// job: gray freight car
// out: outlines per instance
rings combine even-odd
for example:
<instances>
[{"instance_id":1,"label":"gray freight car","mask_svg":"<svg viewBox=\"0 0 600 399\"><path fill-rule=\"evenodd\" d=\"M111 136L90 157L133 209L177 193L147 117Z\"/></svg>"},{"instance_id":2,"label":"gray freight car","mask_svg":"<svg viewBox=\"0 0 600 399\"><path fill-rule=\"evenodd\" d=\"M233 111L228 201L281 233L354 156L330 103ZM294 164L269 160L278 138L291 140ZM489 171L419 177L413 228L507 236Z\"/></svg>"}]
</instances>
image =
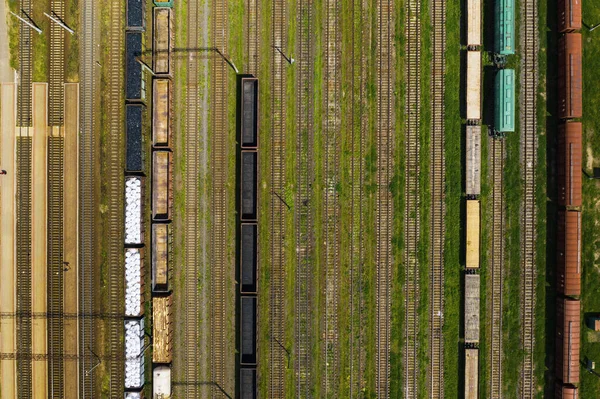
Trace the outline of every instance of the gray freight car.
<instances>
[{"instance_id":1,"label":"gray freight car","mask_svg":"<svg viewBox=\"0 0 600 399\"><path fill-rule=\"evenodd\" d=\"M481 126L477 125L472 126L466 126L466 194L470 196L475 196L480 195L481 165Z\"/></svg>"},{"instance_id":2,"label":"gray freight car","mask_svg":"<svg viewBox=\"0 0 600 399\"><path fill-rule=\"evenodd\" d=\"M480 275L468 274L465 277L465 310L464 319L465 343L479 343L480 333Z\"/></svg>"},{"instance_id":3,"label":"gray freight car","mask_svg":"<svg viewBox=\"0 0 600 399\"><path fill-rule=\"evenodd\" d=\"M257 223L242 223L240 235L240 275L241 285L240 290L242 294L257 294Z\"/></svg>"},{"instance_id":4,"label":"gray freight car","mask_svg":"<svg viewBox=\"0 0 600 399\"><path fill-rule=\"evenodd\" d=\"M243 75L238 80L238 126L241 145L242 149L254 149L258 147L258 99L259 95L258 86L258 79L250 75Z\"/></svg>"},{"instance_id":5,"label":"gray freight car","mask_svg":"<svg viewBox=\"0 0 600 399\"><path fill-rule=\"evenodd\" d=\"M257 372L256 368L241 368L240 371L240 399L257 399Z\"/></svg>"}]
</instances>

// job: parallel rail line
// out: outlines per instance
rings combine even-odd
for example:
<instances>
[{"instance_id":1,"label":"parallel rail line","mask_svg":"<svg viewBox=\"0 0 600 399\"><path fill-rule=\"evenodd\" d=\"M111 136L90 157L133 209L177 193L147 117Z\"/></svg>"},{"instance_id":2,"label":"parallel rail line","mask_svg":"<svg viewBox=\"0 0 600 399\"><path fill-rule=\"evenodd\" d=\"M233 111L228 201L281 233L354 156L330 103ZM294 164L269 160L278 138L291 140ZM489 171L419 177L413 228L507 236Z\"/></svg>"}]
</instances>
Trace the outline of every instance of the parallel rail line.
<instances>
[{"instance_id":1,"label":"parallel rail line","mask_svg":"<svg viewBox=\"0 0 600 399\"><path fill-rule=\"evenodd\" d=\"M64 66L65 52L65 30L52 21L50 24L50 40L49 44L50 48L49 61L49 99L48 122L48 126L62 126L64 122L64 90L65 70ZM65 17L65 0L51 0L51 11L63 21Z\"/></svg>"},{"instance_id":2,"label":"parallel rail line","mask_svg":"<svg viewBox=\"0 0 600 399\"><path fill-rule=\"evenodd\" d=\"M313 38L314 34L313 19L313 0L298 0L298 44L297 105L298 109L297 116L297 187L295 207L296 249L297 264L296 273L296 302L295 349L296 397L310 398L312 394L312 345L313 341L311 312L312 278L314 257L313 214L312 203L313 199L312 190L312 183L314 179L314 170L313 149L314 139L313 120L314 105L313 94L314 90L313 73Z\"/></svg>"},{"instance_id":3,"label":"parallel rail line","mask_svg":"<svg viewBox=\"0 0 600 399\"><path fill-rule=\"evenodd\" d=\"M183 379L186 384L174 385L174 395L189 398L201 397L200 390L196 382L199 376L199 365L198 360L200 356L199 327L199 310L201 306L198 288L199 260L198 247L200 239L199 216L198 210L200 206L199 195L199 170L201 149L199 143L198 129L199 125L199 95L198 91L199 81L199 62L197 54L191 54L187 60L186 105L185 124L185 171L184 180L186 189L185 198L184 232L185 252L185 261L182 268L184 275L184 292L186 305L183 310L185 345L180 345L182 356ZM199 48L199 6L197 1L187 1L188 48Z\"/></svg>"},{"instance_id":4,"label":"parallel rail line","mask_svg":"<svg viewBox=\"0 0 600 399\"><path fill-rule=\"evenodd\" d=\"M28 128L21 128L17 140L17 232L17 244L16 249L17 253L16 312L28 315L32 313L32 276L31 239L32 235L31 228L32 215L31 211L32 171L32 139ZM32 398L32 362L27 357L32 352L32 319L28 317L17 319L17 355L22 356L17 359L17 398Z\"/></svg>"},{"instance_id":5,"label":"parallel rail line","mask_svg":"<svg viewBox=\"0 0 600 399\"><path fill-rule=\"evenodd\" d=\"M246 71L256 76L258 74L260 61L259 46L260 40L260 2L259 0L246 0L247 8L246 38L247 54L248 58Z\"/></svg>"},{"instance_id":6,"label":"parallel rail line","mask_svg":"<svg viewBox=\"0 0 600 399\"><path fill-rule=\"evenodd\" d=\"M95 9L96 2L92 0L85 0L82 4L82 26L80 58L81 72L80 121L79 154L79 224L79 314L84 315L92 315L93 303L93 296L94 244L95 240L94 227L94 164L95 160L94 137L95 118L94 107L94 96L96 86L95 73L96 65L94 61ZM94 381L91 370L95 362L94 356L83 356L79 364L79 396L85 398L93 397ZM94 324L92 319L83 316L79 320L79 354L88 353L94 346Z\"/></svg>"},{"instance_id":7,"label":"parallel rail line","mask_svg":"<svg viewBox=\"0 0 600 399\"><path fill-rule=\"evenodd\" d=\"M17 122L19 127L32 127L32 72L33 68L32 53L32 29L24 23L20 21L19 30L19 80L17 102ZM32 15L32 0L20 0L20 9L30 16Z\"/></svg>"},{"instance_id":8,"label":"parallel rail line","mask_svg":"<svg viewBox=\"0 0 600 399\"><path fill-rule=\"evenodd\" d=\"M444 313L444 272L445 218L445 108L444 100L445 90L446 12L446 0L434 0L431 4L432 41L433 55L431 67L431 105L432 109L430 155L431 222L430 229L431 244L430 251L430 304L429 337L430 352L429 389L431 398L444 398L444 339L443 335Z\"/></svg>"},{"instance_id":9,"label":"parallel rail line","mask_svg":"<svg viewBox=\"0 0 600 399\"><path fill-rule=\"evenodd\" d=\"M123 311L124 285L124 257L123 253L124 237L124 177L123 173L124 137L123 133L124 123L124 86L122 69L124 53L123 4L119 2L110 2L110 14L108 36L109 47L108 76L108 147L108 230L109 234L107 263L110 269L107 285L108 289L108 308L110 313L119 313ZM108 363L110 379L109 390L111 398L123 396L124 382L124 361L115 358ZM123 337L123 322L113 319L107 319L107 334L110 347L109 354L114 357L122 353L124 349Z\"/></svg>"},{"instance_id":10,"label":"parallel rail line","mask_svg":"<svg viewBox=\"0 0 600 399\"><path fill-rule=\"evenodd\" d=\"M407 6L406 25L405 32L407 40L406 44L407 62L405 79L407 83L405 112L406 116L405 165L406 180L405 185L406 200L405 209L405 249L404 260L406 272L405 279L405 303L406 307L404 339L405 343L404 356L404 394L408 397L417 397L418 393L420 372L418 359L419 355L419 299L420 295L419 282L419 260L418 245L420 238L420 199L419 186L420 164L420 142L419 138L421 89L420 85L421 29L421 0L409 0Z\"/></svg>"},{"instance_id":11,"label":"parallel rail line","mask_svg":"<svg viewBox=\"0 0 600 399\"><path fill-rule=\"evenodd\" d=\"M325 144L324 159L325 187L323 198L325 211L324 220L325 242L324 265L326 269L325 306L324 328L325 336L324 351L325 377L323 381L323 391L326 398L338 398L340 363L339 330L338 320L340 281L340 217L339 194L336 187L340 180L339 156L341 147L340 131L341 113L340 105L341 89L340 74L341 52L340 46L341 38L339 13L341 8L337 0L328 0L326 5L325 52L324 58L326 65L326 72L323 87L323 92L325 115L323 130L325 134L324 140Z\"/></svg>"},{"instance_id":12,"label":"parallel rail line","mask_svg":"<svg viewBox=\"0 0 600 399\"><path fill-rule=\"evenodd\" d=\"M503 355L502 342L503 337L502 328L503 294L502 296L504 268L504 253L505 213L503 192L504 188L503 176L504 170L504 141L500 139L490 138L491 149L490 153L492 190L491 209L492 218L491 233L492 238L490 256L490 266L492 293L491 298L491 322L490 363L491 376L490 381L490 398L497 399L502 398L502 359Z\"/></svg>"},{"instance_id":13,"label":"parallel rail line","mask_svg":"<svg viewBox=\"0 0 600 399\"><path fill-rule=\"evenodd\" d=\"M521 373L521 383L520 388L521 398L530 399L536 396L537 386L535 379L533 357L535 345L535 316L536 294L535 290L536 274L536 210L535 197L537 152L537 122L536 115L538 76L537 53L539 49L537 0L526 0L521 3L520 24L521 55L520 74L521 87L520 96L521 158L521 175L523 182L523 194L521 210L521 260L522 280L521 293L522 341L524 356Z\"/></svg>"},{"instance_id":14,"label":"parallel rail line","mask_svg":"<svg viewBox=\"0 0 600 399\"><path fill-rule=\"evenodd\" d=\"M221 389L227 390L228 382L228 360L226 356L227 346L227 326L226 317L227 311L225 285L228 266L227 239L227 166L228 155L227 146L228 141L227 104L227 81L228 65L219 58L215 58L212 64L212 95L211 100L212 136L211 157L212 195L211 270L211 357L212 381L217 384L213 390L212 396L221 398L223 394ZM228 9L226 0L212 0L212 42L222 53L227 54L228 30Z\"/></svg>"},{"instance_id":15,"label":"parallel rail line","mask_svg":"<svg viewBox=\"0 0 600 399\"><path fill-rule=\"evenodd\" d=\"M63 312L64 286L63 241L63 192L64 138L60 136L48 137L48 237L47 304L48 311L52 314L59 314ZM64 352L64 319L58 316L48 319L47 327L48 351L50 355L48 365L48 388L49 396L55 398L64 398L64 362L59 358Z\"/></svg>"},{"instance_id":16,"label":"parallel rail line","mask_svg":"<svg viewBox=\"0 0 600 399\"><path fill-rule=\"evenodd\" d=\"M286 213L288 208L281 199L285 189L286 127L286 62L277 49L286 50L287 46L287 1L272 1L272 40L273 48L271 54L271 88L272 92L271 101L271 169L270 173L272 190L270 211L270 290L269 294L270 318L269 378L268 395L270 399L282 399L286 396L284 390L286 361L285 336L285 324L284 301L286 292L285 287L285 273L286 257L284 243L284 236L286 232Z\"/></svg>"}]
</instances>

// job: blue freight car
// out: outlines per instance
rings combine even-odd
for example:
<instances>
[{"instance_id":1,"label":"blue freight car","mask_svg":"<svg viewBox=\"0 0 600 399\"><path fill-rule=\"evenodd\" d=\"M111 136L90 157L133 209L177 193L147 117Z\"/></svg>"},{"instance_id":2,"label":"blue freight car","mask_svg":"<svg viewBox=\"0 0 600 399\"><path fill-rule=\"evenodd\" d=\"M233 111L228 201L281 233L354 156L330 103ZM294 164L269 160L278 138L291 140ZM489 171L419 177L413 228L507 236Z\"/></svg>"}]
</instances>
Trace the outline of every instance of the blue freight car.
<instances>
[{"instance_id":1,"label":"blue freight car","mask_svg":"<svg viewBox=\"0 0 600 399\"><path fill-rule=\"evenodd\" d=\"M495 50L499 55L506 56L515 54L515 0L496 0L495 27Z\"/></svg>"},{"instance_id":2,"label":"blue freight car","mask_svg":"<svg viewBox=\"0 0 600 399\"><path fill-rule=\"evenodd\" d=\"M497 72L495 83L495 130L500 133L513 132L515 129L515 77L514 70L510 69L503 69Z\"/></svg>"}]
</instances>

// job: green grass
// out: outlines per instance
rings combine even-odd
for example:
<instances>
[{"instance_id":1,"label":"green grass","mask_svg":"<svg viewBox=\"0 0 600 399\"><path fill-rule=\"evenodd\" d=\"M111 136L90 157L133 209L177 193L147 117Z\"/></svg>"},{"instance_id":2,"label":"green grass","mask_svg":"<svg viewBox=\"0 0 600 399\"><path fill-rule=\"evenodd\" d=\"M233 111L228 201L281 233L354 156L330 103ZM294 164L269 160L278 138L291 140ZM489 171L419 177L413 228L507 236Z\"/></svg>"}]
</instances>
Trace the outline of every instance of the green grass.
<instances>
[{"instance_id":1,"label":"green grass","mask_svg":"<svg viewBox=\"0 0 600 399\"><path fill-rule=\"evenodd\" d=\"M600 252L600 240L597 233L600 223L600 188L595 180L586 179L584 174L583 189L582 228L582 324L581 331L582 345L580 353L581 358L584 362L588 359L598 362L600 358L600 336L585 326L585 314L600 312L600 296L598 296L598 287L600 287L600 271L597 265ZM591 32L583 28L583 117L583 166L586 173L591 174L590 167L600 167L600 141L597 136L600 131L600 118L597 110L600 105L600 81L594 77L597 67L597 61L600 54L600 43L598 39L599 30ZM591 374L581 367L580 398L596 397L600 391L600 377L596 374ZM600 5L595 2L583 2L583 21L591 26L600 22Z\"/></svg>"}]
</instances>

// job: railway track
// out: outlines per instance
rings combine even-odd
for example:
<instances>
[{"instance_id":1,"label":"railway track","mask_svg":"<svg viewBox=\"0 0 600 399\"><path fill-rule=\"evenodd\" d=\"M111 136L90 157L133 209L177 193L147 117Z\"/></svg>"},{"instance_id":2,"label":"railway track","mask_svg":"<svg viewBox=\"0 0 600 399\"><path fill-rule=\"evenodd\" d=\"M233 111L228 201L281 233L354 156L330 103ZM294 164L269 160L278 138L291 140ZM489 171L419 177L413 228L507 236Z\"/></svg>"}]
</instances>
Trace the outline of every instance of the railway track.
<instances>
[{"instance_id":1,"label":"railway track","mask_svg":"<svg viewBox=\"0 0 600 399\"><path fill-rule=\"evenodd\" d=\"M405 214L405 249L404 260L406 272L404 293L406 310L404 330L405 347L404 352L404 392L407 397L418 397L419 377L419 299L420 295L419 282L419 260L418 245L420 238L420 202L419 193L420 157L420 142L419 138L421 89L420 85L421 27L421 2L417 0L408 0L405 33L407 39L406 46L407 61L406 72L406 104L405 108L406 120L405 159L405 191L406 195Z\"/></svg>"},{"instance_id":2,"label":"railway track","mask_svg":"<svg viewBox=\"0 0 600 399\"><path fill-rule=\"evenodd\" d=\"M94 116L94 95L96 89L94 53L95 17L95 0L84 0L81 7L82 29L80 39L80 64L81 82L80 113L79 150L79 267L79 313L83 315L92 314L93 304L93 296L94 244L95 240L94 227L94 186L93 182L95 161L94 134L95 121ZM94 384L93 375L90 371L94 365L95 359L91 356L82 356L79 365L79 393L81 398L89 398L94 396ZM94 324L92 318L80 317L79 322L79 351L80 355L89 353L94 346Z\"/></svg>"},{"instance_id":3,"label":"railway track","mask_svg":"<svg viewBox=\"0 0 600 399\"><path fill-rule=\"evenodd\" d=\"M521 158L521 175L523 183L523 193L521 211L521 260L522 280L521 293L522 341L524 356L521 373L521 398L530 399L536 396L537 390L537 385L535 380L533 355L535 346L535 314L536 294L535 290L536 274L536 211L535 196L537 153L537 122L536 115L538 76L537 54L539 49L538 34L538 8L537 0L526 0L521 2L520 25L521 54L520 75L521 88L520 93Z\"/></svg>"},{"instance_id":4,"label":"railway track","mask_svg":"<svg viewBox=\"0 0 600 399\"><path fill-rule=\"evenodd\" d=\"M227 145L228 141L227 104L227 97L228 87L227 80L228 66L221 58L215 58L212 64L212 95L211 99L212 123L212 141L211 152L212 196L211 210L212 214L211 255L211 311L211 360L212 380L218 385L213 388L213 397L222 397L223 393L221 389L227 390L229 377L226 372L229 367L229 360L226 356L228 332L226 317L227 308L225 287L228 265L227 242L227 166L228 156ZM227 54L228 32L228 15L227 0L213 0L212 17L212 42L223 54Z\"/></svg>"},{"instance_id":5,"label":"railway track","mask_svg":"<svg viewBox=\"0 0 600 399\"><path fill-rule=\"evenodd\" d=\"M49 59L49 99L48 122L48 126L62 126L64 122L64 90L65 70L64 65L65 53L65 30L52 21L50 24L50 40L49 44L50 48ZM51 12L63 22L65 18L65 0L51 0Z\"/></svg>"},{"instance_id":6,"label":"railway track","mask_svg":"<svg viewBox=\"0 0 600 399\"><path fill-rule=\"evenodd\" d=\"M32 57L32 29L22 22L20 22L19 31L19 74L17 104L17 122L19 127L32 127L32 70L33 66ZM20 9L30 16L32 15L32 0L20 0Z\"/></svg>"},{"instance_id":7,"label":"railway track","mask_svg":"<svg viewBox=\"0 0 600 399\"><path fill-rule=\"evenodd\" d=\"M326 112L323 129L325 133L324 169L325 175L325 189L323 197L325 213L324 218L325 244L324 264L326 269L325 309L324 326L325 337L324 352L325 376L323 380L323 391L326 398L338 398L340 363L339 328L338 320L340 281L340 217L339 194L336 187L340 180L339 156L341 147L340 130L340 95L341 89L340 74L341 48L340 50L341 34L338 28L340 23L340 6L337 0L328 0L326 6L325 49L324 59L326 64L326 72L323 87L324 108Z\"/></svg>"},{"instance_id":8,"label":"railway track","mask_svg":"<svg viewBox=\"0 0 600 399\"><path fill-rule=\"evenodd\" d=\"M187 68L185 128L185 171L184 180L186 189L185 198L184 232L185 252L185 261L182 265L182 271L184 275L184 285L185 305L182 309L183 313L184 337L186 344L179 346L182 354L182 371L184 384L178 385L174 384L174 394L179 397L191 398L200 397L207 394L195 383L199 377L200 342L199 335L199 310L201 306L198 288L198 277L200 272L198 247L200 239L199 215L198 211L201 203L199 199L199 180L201 151L198 132L199 124L199 58L197 54L191 54L187 59ZM187 4L188 48L199 48L199 3L191 0Z\"/></svg>"},{"instance_id":9,"label":"railway track","mask_svg":"<svg viewBox=\"0 0 600 399\"><path fill-rule=\"evenodd\" d=\"M503 298L502 296L504 267L504 229L505 213L503 192L504 186L503 182L504 158L504 140L490 138L491 174L492 188L491 211L492 216L491 235L492 239L491 246L490 267L492 291L491 299L491 321L490 366L491 373L490 384L490 398L497 399L503 397L502 372L502 359L503 355L502 340L502 324Z\"/></svg>"},{"instance_id":10,"label":"railway track","mask_svg":"<svg viewBox=\"0 0 600 399\"><path fill-rule=\"evenodd\" d=\"M17 313L28 315L32 313L31 230L31 220L32 216L31 209L32 155L32 138L29 134L29 128L20 128L17 143L17 224L16 232L17 236L16 252L17 256L16 309ZM17 354L23 357L17 359L17 398L32 398L32 361L26 357L31 354L32 346L32 319L28 317L18 318L16 325L17 331Z\"/></svg>"},{"instance_id":11,"label":"railway track","mask_svg":"<svg viewBox=\"0 0 600 399\"><path fill-rule=\"evenodd\" d=\"M248 57L246 71L252 75L257 76L259 70L260 58L259 50L260 36L260 0L246 0L247 7L246 36L247 55Z\"/></svg>"},{"instance_id":12,"label":"railway track","mask_svg":"<svg viewBox=\"0 0 600 399\"><path fill-rule=\"evenodd\" d=\"M48 241L47 304L48 312L52 314L62 314L64 310L63 305L64 292L63 235L63 170L64 138L60 136L48 137L48 210L47 214L48 222ZM49 358L48 365L48 393L51 398L64 398L64 364L60 357L64 352L64 319L60 317L53 317L47 321L48 334L47 332Z\"/></svg>"},{"instance_id":13,"label":"railway track","mask_svg":"<svg viewBox=\"0 0 600 399\"><path fill-rule=\"evenodd\" d=\"M313 143L314 145L313 114L314 110L313 53L313 0L298 0L297 6L298 10L298 44L297 105L298 109L297 116L297 187L295 207L296 249L297 262L296 275L296 302L295 349L296 397L310 398L312 394L312 329L311 308L313 261L314 238L313 233L312 184L314 177Z\"/></svg>"},{"instance_id":14,"label":"railway track","mask_svg":"<svg viewBox=\"0 0 600 399\"><path fill-rule=\"evenodd\" d=\"M351 124L344 129L351 132L351 142L352 154L350 167L351 177L350 254L350 325L349 360L350 365L349 394L350 398L358 397L363 388L363 378L365 359L363 331L366 321L363 313L365 301L363 290L364 238L364 204L365 158L367 130L367 118L363 117L362 112L366 99L367 64L366 55L366 45L367 35L358 35L364 24L364 14L362 14L362 0L354 0L352 4L352 19L354 26L352 30L352 38L351 71L352 75L351 88L351 118L344 121ZM357 11L363 16L357 21L356 17Z\"/></svg>"},{"instance_id":15,"label":"railway track","mask_svg":"<svg viewBox=\"0 0 600 399\"><path fill-rule=\"evenodd\" d=\"M436 0L431 3L432 42L433 54L431 68L431 108L432 113L430 145L430 188L431 192L430 257L430 301L429 342L430 350L429 389L431 398L444 398L444 339L443 335L444 313L444 272L445 218L445 108L444 100L445 92L445 66L446 32L445 28L446 18L446 0Z\"/></svg>"},{"instance_id":16,"label":"railway track","mask_svg":"<svg viewBox=\"0 0 600 399\"><path fill-rule=\"evenodd\" d=\"M286 232L286 214L288 208L282 199L284 194L286 181L285 176L286 143L285 139L286 127L286 62L278 50L285 51L287 47L287 3L283 1L273 1L272 6L272 38L273 48L271 52L271 134L270 138L271 150L271 169L270 174L272 191L270 211L270 289L269 293L270 319L269 376L268 396L272 399L283 399L285 395L284 389L286 360L287 350L284 345L285 341L285 316L284 312L285 286L285 273L286 257L284 243L284 236Z\"/></svg>"},{"instance_id":17,"label":"railway track","mask_svg":"<svg viewBox=\"0 0 600 399\"><path fill-rule=\"evenodd\" d=\"M124 237L124 177L123 172L124 166L124 114L123 110L124 98L124 87L122 69L124 54L123 3L119 2L110 2L110 15L108 31L108 91L109 95L107 99L108 121L107 181L108 213L107 217L109 234L107 263L112 270L108 275L107 287L109 312L114 314L123 312L124 284L124 257L123 253ZM109 362L108 366L110 379L109 390L111 398L123 396L124 382L124 361L116 359ZM123 322L115 319L107 319L107 336L110 347L109 351L111 356L115 357L123 353L124 345L122 340L123 332Z\"/></svg>"}]
</instances>

